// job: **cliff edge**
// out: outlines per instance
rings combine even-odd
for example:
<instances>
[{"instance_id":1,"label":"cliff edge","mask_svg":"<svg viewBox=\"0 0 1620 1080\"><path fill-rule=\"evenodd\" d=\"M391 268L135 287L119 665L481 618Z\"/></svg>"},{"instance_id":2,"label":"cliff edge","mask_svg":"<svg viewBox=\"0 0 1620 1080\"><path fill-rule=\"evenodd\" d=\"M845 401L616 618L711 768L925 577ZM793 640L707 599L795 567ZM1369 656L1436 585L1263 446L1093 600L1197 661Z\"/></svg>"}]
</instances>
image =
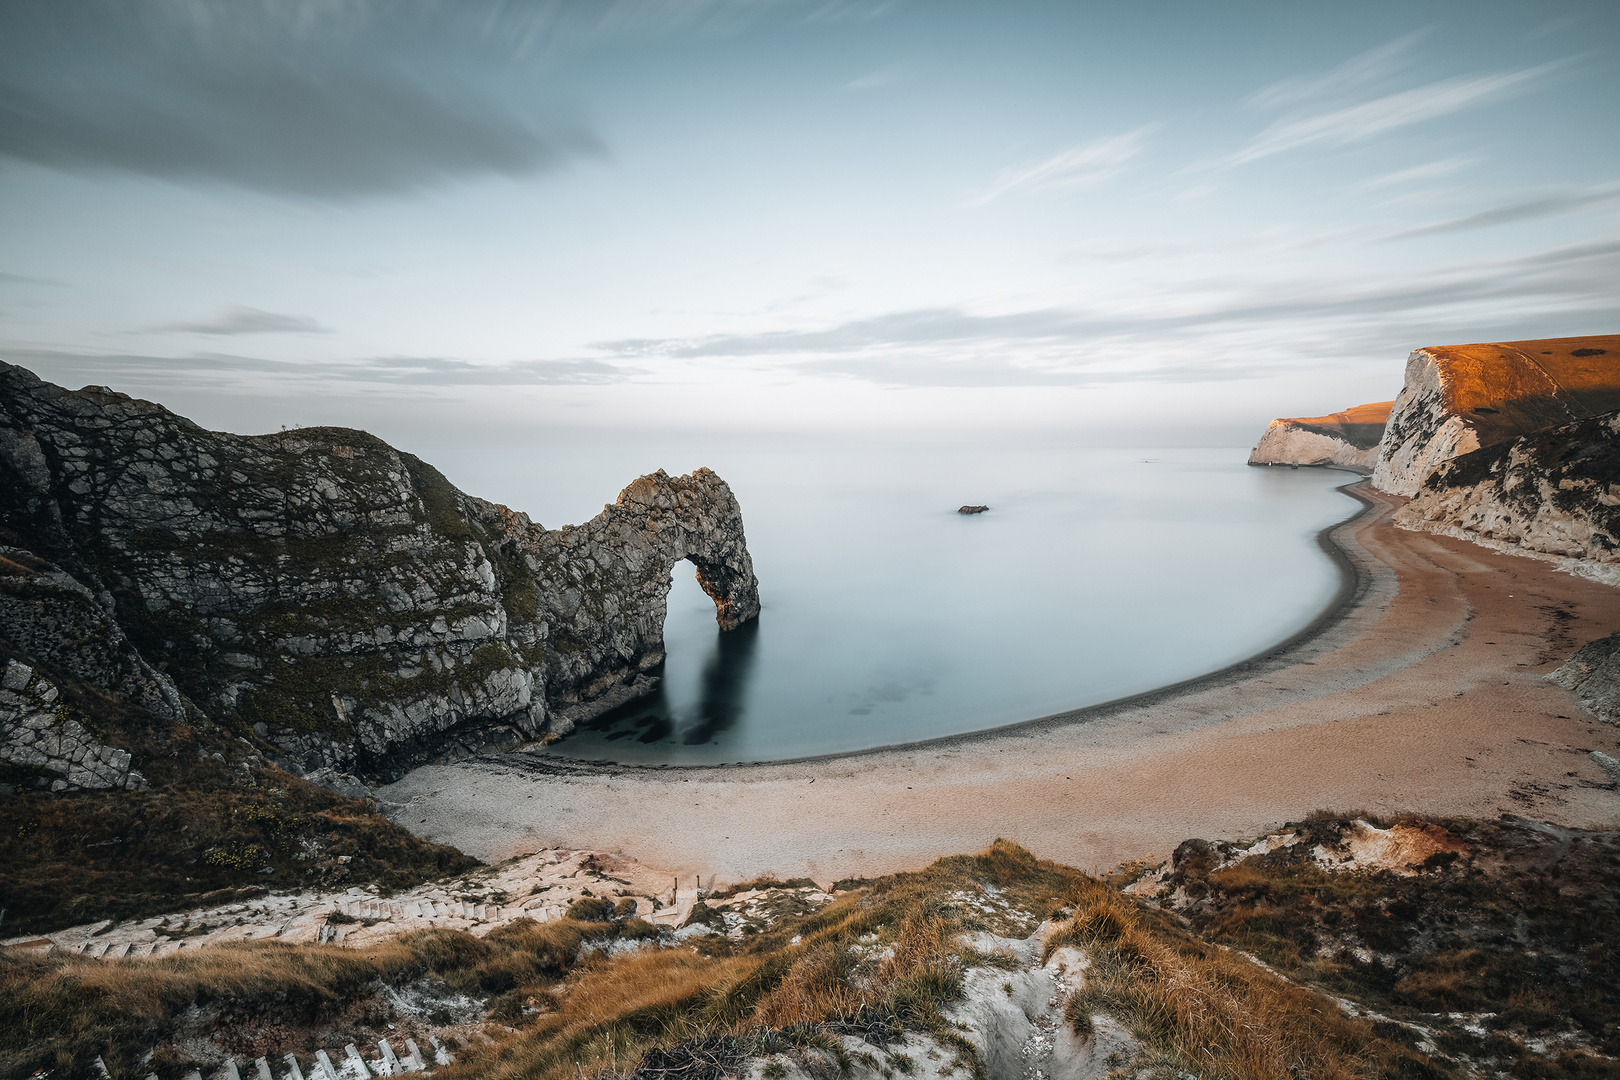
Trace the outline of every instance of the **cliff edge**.
<instances>
[{"instance_id":1,"label":"cliff edge","mask_svg":"<svg viewBox=\"0 0 1620 1080\"><path fill-rule=\"evenodd\" d=\"M1500 551L1556 563L1562 570L1620 587L1620 411L1557 426L1467 453L1444 462L1427 475L1411 500L1393 515L1397 526L1460 537Z\"/></svg>"},{"instance_id":2,"label":"cliff edge","mask_svg":"<svg viewBox=\"0 0 1620 1080\"><path fill-rule=\"evenodd\" d=\"M1370 469L1376 460L1378 447L1394 402L1380 402L1360 405L1320 417L1274 419L1247 460L1250 465L1334 465L1358 469Z\"/></svg>"},{"instance_id":3,"label":"cliff edge","mask_svg":"<svg viewBox=\"0 0 1620 1080\"><path fill-rule=\"evenodd\" d=\"M1381 490L1402 496L1416 496L1430 472L1447 460L1545 429L1620 409L1620 335L1594 336L1428 347L1410 353L1402 391L1395 400L1373 471L1373 484Z\"/></svg>"},{"instance_id":4,"label":"cliff edge","mask_svg":"<svg viewBox=\"0 0 1620 1080\"><path fill-rule=\"evenodd\" d=\"M659 471L634 481L602 514L580 526L547 530L520 513L461 493L431 466L362 431L320 427L252 437L208 431L164 408L97 386L73 392L42 381L23 368L0 363L0 655L82 679L171 723L204 716L267 745L300 769L328 768L390 778L423 761L554 734L652 688L663 654L663 622L672 564L690 558L725 630L757 615L758 595L738 504L726 483L706 468L674 479Z\"/></svg>"}]
</instances>

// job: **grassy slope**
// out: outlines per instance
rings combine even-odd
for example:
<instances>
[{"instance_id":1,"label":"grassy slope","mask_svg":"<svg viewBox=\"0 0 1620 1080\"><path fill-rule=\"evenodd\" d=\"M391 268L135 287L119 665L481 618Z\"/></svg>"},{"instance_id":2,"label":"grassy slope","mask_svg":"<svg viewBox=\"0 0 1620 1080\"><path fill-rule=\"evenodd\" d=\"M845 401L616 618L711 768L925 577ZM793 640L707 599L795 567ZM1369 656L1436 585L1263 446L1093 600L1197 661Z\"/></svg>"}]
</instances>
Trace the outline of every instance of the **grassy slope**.
<instances>
[{"instance_id":1,"label":"grassy slope","mask_svg":"<svg viewBox=\"0 0 1620 1080\"><path fill-rule=\"evenodd\" d=\"M1463 858L1440 857L1419 874L1324 872L1309 856L1316 844L1332 845L1350 824L1344 816L1322 815L1295 825L1305 839L1297 845L1217 870L1210 846L1182 845L1171 882L1188 899L1177 907L1200 937L1253 954L1297 980L1347 997L1392 1019L1379 1030L1410 1045L1419 1041L1413 1027L1427 1030L1441 1054L1515 1076L1620 1076L1620 1067L1575 1054L1560 1058L1527 1053L1523 1043L1572 1031L1605 1056L1620 1057L1620 842L1618 834L1555 829L1520 820L1440 822L1471 849Z\"/></svg>"},{"instance_id":2,"label":"grassy slope","mask_svg":"<svg viewBox=\"0 0 1620 1080\"><path fill-rule=\"evenodd\" d=\"M711 1077L767 1053L820 1059L824 1070L850 1064L838 1034L859 1034L879 1047L903 1030L928 1032L956 1056L962 1077L983 1076L982 1062L941 1012L960 992L964 967L1009 963L957 945L958 934L977 929L1023 938L1053 915L1069 919L1053 943L1072 940L1090 950L1096 967L1084 1005L1112 1011L1143 1034L1158 1065L1214 1077L1446 1075L1418 1052L1379 1037L1368 1021L1346 1019L1330 1002L1228 952L1199 942L1161 913L1145 911L1104 883L1000 841L982 855L947 858L922 871L872 881L813 914L793 916L739 942L717 937L612 955L580 944L649 936L646 923L518 922L480 942L458 932L428 931L368 949L245 943L150 961L96 962L69 955L30 960L0 957L0 1073L14 1076L50 1066L59 1078L88 1075L95 1054L102 1054L117 1080L153 1072L168 1080L189 1069L179 1034L201 1014L219 1043L240 1054L271 1052L261 1034L272 1021L286 1047L318 1028L327 1045L407 1034L416 1021L387 1007L382 984L450 987L488 999L491 1044L471 1040L440 1078L591 1078L630 1074ZM911 1064L897 1053L876 1066L906 1072Z\"/></svg>"},{"instance_id":3,"label":"grassy slope","mask_svg":"<svg viewBox=\"0 0 1620 1080\"><path fill-rule=\"evenodd\" d=\"M169 724L58 671L50 672L66 702L107 741L131 752L151 786L143 791L55 796L23 787L23 793L0 797L0 937L43 932L85 922L161 913L271 890L375 884L386 891L465 871L478 863L455 849L421 840L357 802L314 787L264 762L251 747L221 730Z\"/></svg>"}]
</instances>

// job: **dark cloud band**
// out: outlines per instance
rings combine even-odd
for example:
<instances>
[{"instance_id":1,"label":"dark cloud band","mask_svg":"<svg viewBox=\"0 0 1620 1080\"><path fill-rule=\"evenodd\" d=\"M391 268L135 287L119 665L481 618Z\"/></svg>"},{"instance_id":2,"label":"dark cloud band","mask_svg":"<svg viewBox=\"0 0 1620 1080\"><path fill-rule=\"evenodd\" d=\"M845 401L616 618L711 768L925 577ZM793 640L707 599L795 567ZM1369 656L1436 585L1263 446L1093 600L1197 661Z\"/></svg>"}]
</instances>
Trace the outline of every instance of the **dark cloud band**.
<instances>
[{"instance_id":1,"label":"dark cloud band","mask_svg":"<svg viewBox=\"0 0 1620 1080\"><path fill-rule=\"evenodd\" d=\"M177 182L226 184L280 195L335 200L410 191L479 176L531 174L602 152L599 140L579 125L519 112L479 88L479 64L451 63L463 22L441 17L437 41L427 8L400 4L390 17L371 5L239 5L205 0L189 5L18 0L0 10L0 155L61 170L129 172ZM401 33L402 12L415 14L410 33Z\"/></svg>"},{"instance_id":2,"label":"dark cloud band","mask_svg":"<svg viewBox=\"0 0 1620 1080\"><path fill-rule=\"evenodd\" d=\"M156 332L173 332L223 336L260 333L327 333L332 332L311 317L282 314L244 307L239 307L226 310L213 319L199 322L180 322L154 328Z\"/></svg>"},{"instance_id":3,"label":"dark cloud band","mask_svg":"<svg viewBox=\"0 0 1620 1080\"><path fill-rule=\"evenodd\" d=\"M405 389L411 387L595 385L623 382L641 373L638 369L594 359L531 360L487 365L436 357L383 357L327 362L290 362L227 354L172 356L144 354L98 354L46 349L13 348L0 350L0 359L32 368L47 379L88 379L117 387L121 380L136 378L160 386L170 382L189 386L204 380L236 385L252 383L300 393L317 384L370 385Z\"/></svg>"}]
</instances>

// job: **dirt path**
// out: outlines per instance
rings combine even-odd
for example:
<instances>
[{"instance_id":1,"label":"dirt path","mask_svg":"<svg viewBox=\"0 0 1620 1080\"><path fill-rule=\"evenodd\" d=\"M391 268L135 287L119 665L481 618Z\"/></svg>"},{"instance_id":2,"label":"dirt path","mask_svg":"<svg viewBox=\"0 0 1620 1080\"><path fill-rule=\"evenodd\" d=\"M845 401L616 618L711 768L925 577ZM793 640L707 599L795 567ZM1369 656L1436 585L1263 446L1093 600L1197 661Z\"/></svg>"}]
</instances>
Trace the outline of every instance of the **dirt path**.
<instances>
[{"instance_id":1,"label":"dirt path","mask_svg":"<svg viewBox=\"0 0 1620 1080\"><path fill-rule=\"evenodd\" d=\"M1620 796L1585 752L1620 748L1620 731L1592 720L1571 694L1543 680L1577 645L1620 629L1620 591L1559 573L1531 560L1496 554L1466 542L1394 529L1388 515L1401 501L1358 485L1372 511L1335 531L1336 542L1360 570L1359 597L1324 629L1238 671L1138 699L988 734L853 756L788 764L683 769L583 768L524 753L423 768L378 793L402 825L490 861L551 846L618 852L653 867L735 881L764 872L828 881L916 867L942 855L981 849L1000 835L1070 865L1104 869L1129 858L1164 858L1183 838L1255 836L1318 808L1484 816L1514 813L1574 826L1620 826Z\"/></svg>"}]
</instances>

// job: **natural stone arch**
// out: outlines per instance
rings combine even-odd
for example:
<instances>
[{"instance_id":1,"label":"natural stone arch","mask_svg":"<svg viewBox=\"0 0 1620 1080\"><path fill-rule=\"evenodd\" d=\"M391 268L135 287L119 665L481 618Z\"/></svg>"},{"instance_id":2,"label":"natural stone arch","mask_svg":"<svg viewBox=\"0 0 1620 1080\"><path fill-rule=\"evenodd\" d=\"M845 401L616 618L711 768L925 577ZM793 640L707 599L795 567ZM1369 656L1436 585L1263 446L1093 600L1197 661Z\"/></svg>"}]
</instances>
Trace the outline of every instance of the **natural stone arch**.
<instances>
[{"instance_id":1,"label":"natural stone arch","mask_svg":"<svg viewBox=\"0 0 1620 1080\"><path fill-rule=\"evenodd\" d=\"M671 565L684 558L695 563L723 628L744 626L759 610L738 504L727 485L707 469L674 479L661 472L634 481L604 513L580 526L549 531L518 512L460 492L433 467L359 430L315 427L255 437L208 431L160 406L97 387L72 392L0 361L0 521L6 525L9 599L0 604L0 641L23 663L44 665L144 708L156 724L206 717L274 748L290 767L335 769L389 779L436 757L504 747L560 731L653 687L649 673L663 658L663 626Z\"/></svg>"},{"instance_id":2,"label":"natural stone arch","mask_svg":"<svg viewBox=\"0 0 1620 1080\"><path fill-rule=\"evenodd\" d=\"M565 733L576 724L652 690L657 680L649 673L665 659L663 632L673 565L685 559L695 566L698 583L715 603L717 623L723 631L733 630L759 615L758 585L746 544L740 508L729 486L709 469L698 469L688 476L671 477L662 470L633 480L601 514L582 525L530 532L522 538L549 633L545 649L546 696L552 733Z\"/></svg>"}]
</instances>

